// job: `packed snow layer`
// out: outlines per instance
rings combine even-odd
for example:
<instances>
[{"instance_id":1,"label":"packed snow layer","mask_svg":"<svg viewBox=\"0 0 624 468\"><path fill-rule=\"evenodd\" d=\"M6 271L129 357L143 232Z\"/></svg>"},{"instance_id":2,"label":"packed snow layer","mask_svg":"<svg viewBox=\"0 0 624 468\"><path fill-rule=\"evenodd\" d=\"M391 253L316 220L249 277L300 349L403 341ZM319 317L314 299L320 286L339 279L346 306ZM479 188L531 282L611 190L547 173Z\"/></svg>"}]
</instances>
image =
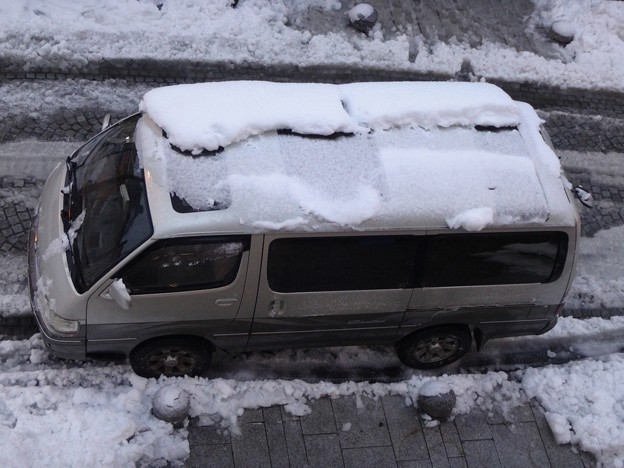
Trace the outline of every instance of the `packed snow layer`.
<instances>
[{"instance_id":1,"label":"packed snow layer","mask_svg":"<svg viewBox=\"0 0 624 468\"><path fill-rule=\"evenodd\" d=\"M444 129L402 128L328 139L266 133L229 146L217 155L194 158L182 155L171 147L148 117L139 122L136 141L140 156L147 171L151 203L160 207L152 210L156 229L175 225L177 229L240 229L242 224L248 231L287 230L331 230L431 227L450 227L478 230L488 225L508 225L514 223L543 223L547 220L569 226L575 221L559 177L546 171L540 175L519 131L510 129L494 132L458 127ZM192 217L172 212L169 191L183 198L195 208L209 210L215 206L221 209ZM551 188L551 201L544 197L545 188Z\"/></svg>"},{"instance_id":2,"label":"packed snow layer","mask_svg":"<svg viewBox=\"0 0 624 468\"><path fill-rule=\"evenodd\" d=\"M171 86L150 90L143 99L139 108L165 131L170 142L181 149L198 155L203 149L214 150L268 131L284 129L306 135L326 135L362 132L372 129L386 129L401 125L419 126L423 128L476 125L502 127L515 126L519 123L517 108L509 96L496 86L483 83L435 83L431 82L357 83L342 85L307 83L279 83L255 81L233 81Z\"/></svg>"},{"instance_id":3,"label":"packed snow layer","mask_svg":"<svg viewBox=\"0 0 624 468\"><path fill-rule=\"evenodd\" d=\"M463 42L433 43L421 48L414 61L410 62L410 42L416 40L408 34L379 30L368 37L345 28L320 34L298 29L289 23L289 17L296 17L299 11L312 7L330 14L342 14L347 19L349 4L332 1L310 0L306 2L247 0L231 9L231 0L203 1L168 0L161 3L149 0L98 1L88 0L77 3L66 0L52 2L44 0L14 0L0 4L0 56L18 59L30 66L70 68L87 66L91 62L117 58L168 59L262 65L284 64L301 66L327 64L453 74L459 70L463 59L469 58L477 75L520 81L542 82L554 85L624 90L624 61L624 6L622 2L587 0L571 2L563 0L537 0L535 10L527 26L538 38L556 21L568 23L575 33L574 40L565 47L555 47L558 57L549 59L499 43L485 43L476 49Z\"/></svg>"}]
</instances>

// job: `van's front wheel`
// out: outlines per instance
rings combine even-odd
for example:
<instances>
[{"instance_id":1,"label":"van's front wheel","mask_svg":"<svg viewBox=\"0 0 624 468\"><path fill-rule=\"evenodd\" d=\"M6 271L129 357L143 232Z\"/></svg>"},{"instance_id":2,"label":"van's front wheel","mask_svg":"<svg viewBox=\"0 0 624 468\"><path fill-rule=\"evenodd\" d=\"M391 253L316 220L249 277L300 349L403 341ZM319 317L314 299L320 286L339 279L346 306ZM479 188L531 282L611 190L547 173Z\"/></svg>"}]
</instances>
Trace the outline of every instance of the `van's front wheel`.
<instances>
[{"instance_id":1,"label":"van's front wheel","mask_svg":"<svg viewBox=\"0 0 624 468\"><path fill-rule=\"evenodd\" d=\"M469 350L472 340L469 328L460 326L439 326L418 331L402 339L397 346L397 354L402 363L410 367L418 369L431 369L445 366L461 358Z\"/></svg>"},{"instance_id":2,"label":"van's front wheel","mask_svg":"<svg viewBox=\"0 0 624 468\"><path fill-rule=\"evenodd\" d=\"M208 369L211 358L211 351L209 343L193 337L165 337L148 341L140 345L131 352L129 358L133 371L138 375L148 378L157 378L163 375L169 377L181 376L185 375L194 376L200 375Z\"/></svg>"}]
</instances>

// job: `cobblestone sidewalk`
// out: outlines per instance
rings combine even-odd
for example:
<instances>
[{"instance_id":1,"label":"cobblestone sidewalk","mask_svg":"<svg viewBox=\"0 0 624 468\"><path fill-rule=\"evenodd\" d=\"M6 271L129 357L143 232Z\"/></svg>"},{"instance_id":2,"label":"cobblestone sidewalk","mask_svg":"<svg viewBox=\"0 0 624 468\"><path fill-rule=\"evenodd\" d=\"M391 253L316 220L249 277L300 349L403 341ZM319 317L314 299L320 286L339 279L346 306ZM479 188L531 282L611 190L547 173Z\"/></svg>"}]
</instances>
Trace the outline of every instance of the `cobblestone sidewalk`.
<instances>
[{"instance_id":1,"label":"cobblestone sidewalk","mask_svg":"<svg viewBox=\"0 0 624 468\"><path fill-rule=\"evenodd\" d=\"M590 455L577 451L570 446L557 444L539 407L535 402L519 407L506 419L499 414L487 414L477 409L434 427L425 427L418 411L412 406L406 406L404 397L386 396L377 401L365 398L345 397L333 400L326 398L308 402L313 412L308 416L294 417L280 407L248 410L239 418L240 436L220 433L214 426L198 427L196 421L192 421L189 433L191 456L186 463L188 467L218 466L223 467L289 467L393 467L520 467L587 468L595 466L595 462Z\"/></svg>"},{"instance_id":2,"label":"cobblestone sidewalk","mask_svg":"<svg viewBox=\"0 0 624 468\"><path fill-rule=\"evenodd\" d=\"M28 234L34 214L34 207L43 185L43 181L28 178L26 179L0 176L0 253L7 253L13 251L25 251L28 243Z\"/></svg>"}]
</instances>

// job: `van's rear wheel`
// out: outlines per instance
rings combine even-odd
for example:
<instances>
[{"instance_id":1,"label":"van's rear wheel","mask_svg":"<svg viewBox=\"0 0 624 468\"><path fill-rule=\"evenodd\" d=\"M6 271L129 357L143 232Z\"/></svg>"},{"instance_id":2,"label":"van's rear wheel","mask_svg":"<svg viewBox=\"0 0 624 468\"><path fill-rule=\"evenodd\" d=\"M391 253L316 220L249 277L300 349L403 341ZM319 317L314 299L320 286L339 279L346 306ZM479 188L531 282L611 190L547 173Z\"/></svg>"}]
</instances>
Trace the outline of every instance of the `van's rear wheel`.
<instances>
[{"instance_id":1,"label":"van's rear wheel","mask_svg":"<svg viewBox=\"0 0 624 468\"><path fill-rule=\"evenodd\" d=\"M431 369L445 366L461 358L469 350L472 340L468 327L454 326L440 326L421 330L409 335L400 341L397 347L397 354L402 363L410 367L420 369Z\"/></svg>"},{"instance_id":2,"label":"van's rear wheel","mask_svg":"<svg viewBox=\"0 0 624 468\"><path fill-rule=\"evenodd\" d=\"M203 340L191 337L165 337L148 341L140 345L131 352L129 358L133 371L138 375L148 378L157 378L163 375L169 377L181 376L185 375L194 376L200 375L208 369L211 358L210 344Z\"/></svg>"}]
</instances>

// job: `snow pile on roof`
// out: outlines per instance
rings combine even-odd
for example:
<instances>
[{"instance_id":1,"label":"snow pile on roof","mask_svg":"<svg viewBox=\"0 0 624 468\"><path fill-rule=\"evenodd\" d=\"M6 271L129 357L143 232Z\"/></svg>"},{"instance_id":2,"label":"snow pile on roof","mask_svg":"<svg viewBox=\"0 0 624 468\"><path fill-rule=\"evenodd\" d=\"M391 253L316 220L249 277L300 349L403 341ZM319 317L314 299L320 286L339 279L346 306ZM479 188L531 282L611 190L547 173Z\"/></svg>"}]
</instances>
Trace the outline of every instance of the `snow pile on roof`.
<instances>
[{"instance_id":1,"label":"snow pile on roof","mask_svg":"<svg viewBox=\"0 0 624 468\"><path fill-rule=\"evenodd\" d=\"M181 85L160 88L149 91L144 97L139 108L146 113L165 131L170 142L181 149L199 153L204 149L215 150L251 136L278 129L287 129L303 134L330 135L337 132L350 133L356 132L359 128L343 108L338 87L322 84L280 83L244 81Z\"/></svg>"},{"instance_id":2,"label":"snow pile on roof","mask_svg":"<svg viewBox=\"0 0 624 468\"><path fill-rule=\"evenodd\" d=\"M400 125L409 125L429 128L438 126L445 127L456 125L514 126L518 124L518 112L512 99L498 87L483 83L434 83L422 82L378 83L357 83L346 85L299 83L277 83L253 81L236 81L172 86L151 90L144 97L139 108L165 131L170 142L181 149L198 154L204 149L213 150L271 130L287 129L301 134L324 135L388 128Z\"/></svg>"},{"instance_id":3,"label":"snow pile on roof","mask_svg":"<svg viewBox=\"0 0 624 468\"><path fill-rule=\"evenodd\" d=\"M388 128L398 125L417 125L425 128L440 127L447 127L455 125L470 126L476 125L501 127L518 125L518 112L512 99L502 90L496 86L484 83L412 82L400 82L394 83L380 82L378 83L356 83L340 85L342 98L350 115L358 122L370 128Z\"/></svg>"}]
</instances>

